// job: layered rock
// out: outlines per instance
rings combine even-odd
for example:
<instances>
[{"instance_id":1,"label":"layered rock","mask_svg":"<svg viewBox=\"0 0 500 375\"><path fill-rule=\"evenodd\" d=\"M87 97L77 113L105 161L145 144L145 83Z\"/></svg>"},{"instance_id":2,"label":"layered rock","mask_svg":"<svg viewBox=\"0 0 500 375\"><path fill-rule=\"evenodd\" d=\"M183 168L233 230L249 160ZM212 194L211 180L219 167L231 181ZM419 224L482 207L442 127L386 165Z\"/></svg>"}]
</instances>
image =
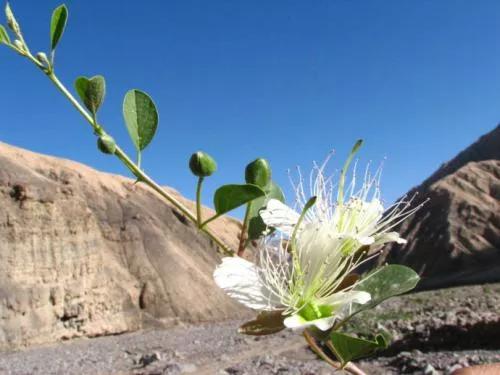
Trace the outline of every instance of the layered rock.
<instances>
[{"instance_id":1,"label":"layered rock","mask_svg":"<svg viewBox=\"0 0 500 375\"><path fill-rule=\"evenodd\" d=\"M78 163L37 154L0 143L0 349L8 349L82 336L90 337L131 331L157 324L170 325L180 322L198 322L240 317L249 313L223 294L212 281L212 272L220 258L214 244L185 219L181 213L158 197L152 190L127 178L99 172ZM220 219L213 228L230 245L236 246L239 223L231 219ZM186 205L193 205L172 190Z\"/></svg>"},{"instance_id":2,"label":"layered rock","mask_svg":"<svg viewBox=\"0 0 500 375\"><path fill-rule=\"evenodd\" d=\"M440 168L419 186L411 190L407 195L412 196L416 193L415 205L427 199L427 204L398 228L403 237L409 240L405 246L390 246L378 261L405 264L419 271L422 276L420 289L443 287L454 285L500 281L500 126L498 126Z\"/></svg>"}]
</instances>

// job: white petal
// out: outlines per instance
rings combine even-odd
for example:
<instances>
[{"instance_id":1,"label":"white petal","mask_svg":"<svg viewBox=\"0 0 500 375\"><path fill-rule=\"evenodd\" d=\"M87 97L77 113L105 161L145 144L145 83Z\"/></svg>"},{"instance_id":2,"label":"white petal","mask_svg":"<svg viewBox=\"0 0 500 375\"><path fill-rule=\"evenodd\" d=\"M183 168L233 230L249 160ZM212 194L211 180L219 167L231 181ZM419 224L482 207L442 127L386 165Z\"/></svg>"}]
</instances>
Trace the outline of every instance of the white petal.
<instances>
[{"instance_id":1,"label":"white petal","mask_svg":"<svg viewBox=\"0 0 500 375\"><path fill-rule=\"evenodd\" d=\"M381 245L390 242L395 242L399 244L405 244L408 242L407 241L399 236L399 233L395 232L389 232L376 236L374 244L377 245Z\"/></svg>"},{"instance_id":2,"label":"white petal","mask_svg":"<svg viewBox=\"0 0 500 375\"><path fill-rule=\"evenodd\" d=\"M267 226L275 228L281 232L286 234L291 235L294 226L298 221L300 215L292 209L281 202L275 199L271 199L267 204L266 208L259 213L262 219Z\"/></svg>"},{"instance_id":3,"label":"white petal","mask_svg":"<svg viewBox=\"0 0 500 375\"><path fill-rule=\"evenodd\" d=\"M306 320L299 315L295 314L291 316L284 319L284 325L288 328L297 329L304 328L310 326L315 326L319 329L323 331L330 329L333 325L335 321L336 317L330 317L322 318L310 321Z\"/></svg>"},{"instance_id":4,"label":"white petal","mask_svg":"<svg viewBox=\"0 0 500 375\"><path fill-rule=\"evenodd\" d=\"M368 292L362 291L348 291L346 292L339 292L327 297L321 299L321 303L324 304L330 305L334 307L339 307L345 305L349 305L352 303L365 304L371 300L371 296Z\"/></svg>"},{"instance_id":5,"label":"white petal","mask_svg":"<svg viewBox=\"0 0 500 375\"><path fill-rule=\"evenodd\" d=\"M362 245L370 245L374 244L375 241L374 237L368 236L359 236L354 238Z\"/></svg>"},{"instance_id":6,"label":"white petal","mask_svg":"<svg viewBox=\"0 0 500 375\"><path fill-rule=\"evenodd\" d=\"M286 327L289 328L295 329L304 327L310 325L309 322L300 316L296 314L295 314L285 318L283 322Z\"/></svg>"},{"instance_id":7,"label":"white petal","mask_svg":"<svg viewBox=\"0 0 500 375\"><path fill-rule=\"evenodd\" d=\"M313 324L319 329L323 331L326 331L331 328L334 324L336 317L326 317L328 318L323 318L312 321Z\"/></svg>"},{"instance_id":8,"label":"white petal","mask_svg":"<svg viewBox=\"0 0 500 375\"><path fill-rule=\"evenodd\" d=\"M273 310L279 303L262 283L256 265L239 257L224 257L220 265L216 269L213 274L216 284L222 289L231 297L250 308L258 310Z\"/></svg>"}]
</instances>

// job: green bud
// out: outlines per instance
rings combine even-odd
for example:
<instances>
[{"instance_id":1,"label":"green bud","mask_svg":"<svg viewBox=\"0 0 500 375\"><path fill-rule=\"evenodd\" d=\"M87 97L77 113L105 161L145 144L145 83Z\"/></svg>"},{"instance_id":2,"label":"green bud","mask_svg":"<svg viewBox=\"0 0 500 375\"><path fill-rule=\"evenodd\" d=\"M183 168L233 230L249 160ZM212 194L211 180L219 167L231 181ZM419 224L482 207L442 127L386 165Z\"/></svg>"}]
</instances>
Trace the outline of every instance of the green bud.
<instances>
[{"instance_id":1,"label":"green bud","mask_svg":"<svg viewBox=\"0 0 500 375\"><path fill-rule=\"evenodd\" d=\"M18 22L17 22L11 9L9 3L6 3L5 10L6 17L7 21L7 24L12 31L18 36L21 32Z\"/></svg>"},{"instance_id":2,"label":"green bud","mask_svg":"<svg viewBox=\"0 0 500 375\"><path fill-rule=\"evenodd\" d=\"M46 54L43 52L38 52L36 55L36 59L44 66L48 68L50 65L50 63L48 59Z\"/></svg>"},{"instance_id":3,"label":"green bud","mask_svg":"<svg viewBox=\"0 0 500 375\"><path fill-rule=\"evenodd\" d=\"M19 51L24 52L25 50L24 44L18 39L14 40L14 45Z\"/></svg>"},{"instance_id":4,"label":"green bud","mask_svg":"<svg viewBox=\"0 0 500 375\"><path fill-rule=\"evenodd\" d=\"M258 158L252 162L247 165L245 171L245 182L256 185L263 188L263 187L267 186L271 179L271 169L268 161L262 158Z\"/></svg>"},{"instance_id":5,"label":"green bud","mask_svg":"<svg viewBox=\"0 0 500 375\"><path fill-rule=\"evenodd\" d=\"M212 175L217 169L217 164L213 158L209 155L201 151L199 151L191 155L189 162L189 168L193 174L199 177L206 177Z\"/></svg>"},{"instance_id":6,"label":"green bud","mask_svg":"<svg viewBox=\"0 0 500 375\"><path fill-rule=\"evenodd\" d=\"M114 139L110 136L106 134L104 134L98 138L97 145L100 151L101 151L106 154L114 154L116 150L116 144Z\"/></svg>"}]
</instances>

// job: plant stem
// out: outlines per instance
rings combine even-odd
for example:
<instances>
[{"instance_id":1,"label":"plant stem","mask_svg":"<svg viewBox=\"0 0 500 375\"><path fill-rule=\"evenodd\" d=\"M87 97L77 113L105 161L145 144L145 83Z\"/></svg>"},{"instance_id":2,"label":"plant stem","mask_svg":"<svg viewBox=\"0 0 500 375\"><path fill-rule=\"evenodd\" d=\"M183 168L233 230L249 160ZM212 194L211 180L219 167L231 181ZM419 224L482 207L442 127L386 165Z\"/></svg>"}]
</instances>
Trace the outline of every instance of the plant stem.
<instances>
[{"instance_id":1,"label":"plant stem","mask_svg":"<svg viewBox=\"0 0 500 375\"><path fill-rule=\"evenodd\" d=\"M137 162L136 164L139 169L141 169L142 155L141 151L139 149L137 152Z\"/></svg>"},{"instance_id":2,"label":"plant stem","mask_svg":"<svg viewBox=\"0 0 500 375\"><path fill-rule=\"evenodd\" d=\"M196 223L196 217L191 213L189 209L176 199L160 186L138 167L117 144L116 147L115 156L121 160L136 177L149 186L170 203L190 220ZM95 123L93 117L86 111L58 78L53 71L47 69L42 65L28 52L24 55L44 72L51 81L56 87L70 102L75 108L93 128L94 132L97 134L102 131L102 127ZM234 255L234 251L227 247L209 228L204 227L200 229L214 241L225 255ZM18 48L10 47L16 50Z\"/></svg>"},{"instance_id":3,"label":"plant stem","mask_svg":"<svg viewBox=\"0 0 500 375\"><path fill-rule=\"evenodd\" d=\"M311 348L317 355L331 366L340 370L344 370L349 373L356 375L365 375L367 374L355 365L353 363L349 362L344 366L341 365L341 363L330 358L322 349L318 344L312 335L311 335L306 328L303 333L306 341Z\"/></svg>"},{"instance_id":4,"label":"plant stem","mask_svg":"<svg viewBox=\"0 0 500 375\"><path fill-rule=\"evenodd\" d=\"M239 244L237 254L238 256L242 256L244 252L247 242L247 236L248 238L247 232L249 221L250 216L251 202L247 203L247 204L244 218L241 231Z\"/></svg>"},{"instance_id":5,"label":"plant stem","mask_svg":"<svg viewBox=\"0 0 500 375\"><path fill-rule=\"evenodd\" d=\"M206 220L201 224L201 228L203 228L209 223L220 217L222 215L216 214L215 215L211 217Z\"/></svg>"},{"instance_id":6,"label":"plant stem","mask_svg":"<svg viewBox=\"0 0 500 375\"><path fill-rule=\"evenodd\" d=\"M196 206L197 222L198 228L201 228L202 222L202 215L201 200L201 196L202 186L204 179L203 177L199 177L198 180L196 192Z\"/></svg>"}]
</instances>

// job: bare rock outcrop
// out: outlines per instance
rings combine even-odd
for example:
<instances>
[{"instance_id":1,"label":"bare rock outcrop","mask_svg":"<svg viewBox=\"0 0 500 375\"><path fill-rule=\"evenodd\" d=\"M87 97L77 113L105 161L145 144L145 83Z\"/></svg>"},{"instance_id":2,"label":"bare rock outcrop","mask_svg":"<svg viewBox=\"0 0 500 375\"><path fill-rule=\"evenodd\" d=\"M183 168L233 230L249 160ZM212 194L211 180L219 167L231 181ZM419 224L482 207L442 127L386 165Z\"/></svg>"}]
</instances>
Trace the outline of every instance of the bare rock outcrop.
<instances>
[{"instance_id":1,"label":"bare rock outcrop","mask_svg":"<svg viewBox=\"0 0 500 375\"><path fill-rule=\"evenodd\" d=\"M242 317L249 312L223 294L212 281L212 272L220 258L214 244L202 234L171 206L165 203L150 189L127 178L99 172L78 163L37 154L0 143L0 349L5 350L77 337L90 337L132 331L154 325L172 325L179 322L200 322ZM235 245L239 224L236 220L222 219L212 227L228 244ZM193 203L180 197L188 206Z\"/></svg>"},{"instance_id":2,"label":"bare rock outcrop","mask_svg":"<svg viewBox=\"0 0 500 375\"><path fill-rule=\"evenodd\" d=\"M482 137L443 166L419 186L411 190L407 196L418 194L415 205L429 198L425 207L403 223L398 229L408 241L404 247L392 245L380 257L379 262L407 264L422 274L422 280L418 288L423 289L445 287L456 285L500 281L500 125L493 130Z\"/></svg>"}]
</instances>

